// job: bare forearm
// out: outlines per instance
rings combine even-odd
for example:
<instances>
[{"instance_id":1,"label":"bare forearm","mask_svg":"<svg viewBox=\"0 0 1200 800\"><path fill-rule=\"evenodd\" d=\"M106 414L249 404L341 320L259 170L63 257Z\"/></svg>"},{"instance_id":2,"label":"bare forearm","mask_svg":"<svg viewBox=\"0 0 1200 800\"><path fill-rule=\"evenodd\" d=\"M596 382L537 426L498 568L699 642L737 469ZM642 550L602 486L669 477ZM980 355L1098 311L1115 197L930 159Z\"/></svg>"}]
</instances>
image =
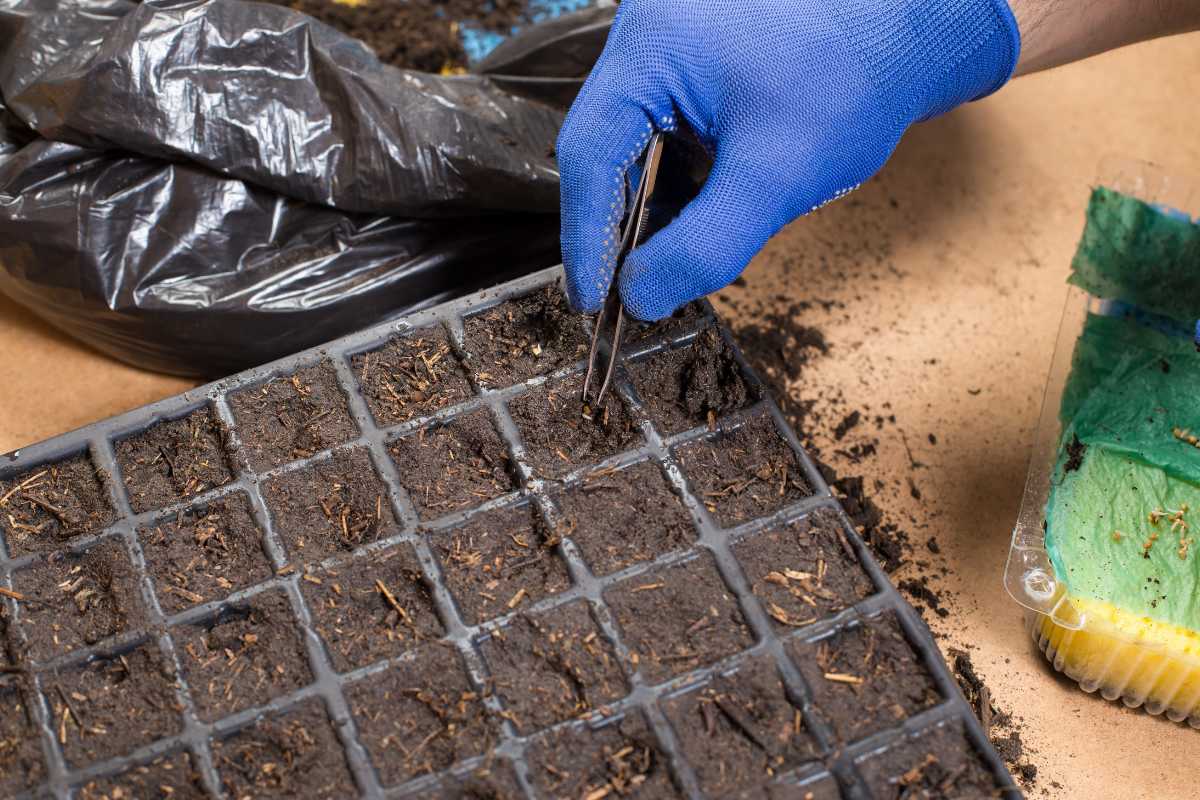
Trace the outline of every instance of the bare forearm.
<instances>
[{"instance_id":1,"label":"bare forearm","mask_svg":"<svg viewBox=\"0 0 1200 800\"><path fill-rule=\"evenodd\" d=\"M1018 75L1054 67L1139 41L1200 29L1200 0L1009 0L1022 37L1021 55L1016 71Z\"/></svg>"}]
</instances>

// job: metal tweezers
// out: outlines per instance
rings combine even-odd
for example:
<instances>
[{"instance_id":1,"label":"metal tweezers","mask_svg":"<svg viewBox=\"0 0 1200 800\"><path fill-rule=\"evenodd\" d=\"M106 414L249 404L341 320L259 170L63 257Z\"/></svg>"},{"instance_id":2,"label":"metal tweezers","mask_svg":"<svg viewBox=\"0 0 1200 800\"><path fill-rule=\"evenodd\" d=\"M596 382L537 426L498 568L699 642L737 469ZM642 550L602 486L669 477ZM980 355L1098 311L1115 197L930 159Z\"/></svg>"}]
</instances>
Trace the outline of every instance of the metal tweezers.
<instances>
[{"instance_id":1,"label":"metal tweezers","mask_svg":"<svg viewBox=\"0 0 1200 800\"><path fill-rule=\"evenodd\" d=\"M632 206L625 224L607 297L601 310L595 321L590 347L588 366L583 385L582 396L584 407L584 416L590 418L592 410L599 411L612 380L620 352L625 318L624 307L617 289L619 273L628 254L639 245L646 226L649 199L653 191L662 152L663 134L657 131L651 138L647 147L643 168ZM589 401L589 389L595 377L598 348L607 320L616 316L610 340L610 350L601 385L594 401Z\"/></svg>"}]
</instances>

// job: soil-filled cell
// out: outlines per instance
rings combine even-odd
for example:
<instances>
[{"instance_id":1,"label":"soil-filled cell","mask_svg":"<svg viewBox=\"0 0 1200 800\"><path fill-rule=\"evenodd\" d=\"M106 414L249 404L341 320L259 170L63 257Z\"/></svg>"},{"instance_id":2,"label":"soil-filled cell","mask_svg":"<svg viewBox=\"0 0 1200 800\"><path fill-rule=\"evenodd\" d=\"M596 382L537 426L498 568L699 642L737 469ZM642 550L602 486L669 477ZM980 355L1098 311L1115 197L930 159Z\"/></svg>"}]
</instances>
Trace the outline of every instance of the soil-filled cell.
<instances>
[{"instance_id":1,"label":"soil-filled cell","mask_svg":"<svg viewBox=\"0 0 1200 800\"><path fill-rule=\"evenodd\" d=\"M653 462L642 462L626 469L595 472L585 477L583 481L555 497L563 516L563 535L570 537L581 550L592 572L598 575L606 575L636 563L653 559L672 551L689 547L696 537L692 522L679 497L670 487L660 469Z\"/></svg>"},{"instance_id":2,"label":"soil-filled cell","mask_svg":"<svg viewBox=\"0 0 1200 800\"><path fill-rule=\"evenodd\" d=\"M532 604L545 597L566 590L570 584L567 568L557 549L557 537L552 536L532 503L500 509L478 515L459 528L429 534L430 546L440 562L444 579L466 624L474 625Z\"/></svg>"},{"instance_id":3,"label":"soil-filled cell","mask_svg":"<svg viewBox=\"0 0 1200 800\"><path fill-rule=\"evenodd\" d=\"M812 494L798 458L777 431L769 416L756 416L733 430L725 430L679 447L677 454L693 492L721 527L730 527L769 514Z\"/></svg>"},{"instance_id":4,"label":"soil-filled cell","mask_svg":"<svg viewBox=\"0 0 1200 800\"><path fill-rule=\"evenodd\" d=\"M422 519L430 520L486 502L517 488L513 465L507 449L486 409L480 409L470 414L430 425L392 443L389 448L401 482Z\"/></svg>"},{"instance_id":5,"label":"soil-filled cell","mask_svg":"<svg viewBox=\"0 0 1200 800\"><path fill-rule=\"evenodd\" d=\"M853 605L873 592L873 584L861 565L842 529L838 518L833 512L819 511L786 527L775 528L752 535L732 546L754 593L758 597L777 631L782 634Z\"/></svg>"},{"instance_id":6,"label":"soil-filled cell","mask_svg":"<svg viewBox=\"0 0 1200 800\"><path fill-rule=\"evenodd\" d=\"M938 703L940 698L932 677L892 616L888 615L848 627L815 642L794 642L788 647L812 692L816 713L825 719L842 741L851 742L887 728L896 727L907 718Z\"/></svg>"},{"instance_id":7,"label":"soil-filled cell","mask_svg":"<svg viewBox=\"0 0 1200 800\"><path fill-rule=\"evenodd\" d=\"M515 384L538 375L544 375L583 359L587 354L590 342L581 324L581 316L570 309L565 296L558 286L548 286L529 295L505 302L465 320L465 339L470 365L477 383L484 388L499 388Z\"/></svg>"},{"instance_id":8,"label":"soil-filled cell","mask_svg":"<svg viewBox=\"0 0 1200 800\"><path fill-rule=\"evenodd\" d=\"M466 400L471 396L471 389L464 369L452 349L446 331L437 325L403 336L396 336L377 349L352 356L352 368L373 416L379 426L386 427L429 415L439 410Z\"/></svg>"},{"instance_id":9,"label":"soil-filled cell","mask_svg":"<svg viewBox=\"0 0 1200 800\"><path fill-rule=\"evenodd\" d=\"M212 721L249 707L263 705L269 700L303 687L311 681L311 674L290 606L282 593L271 591L230 606L213 618L172 629L184 675L188 682L198 716L207 721Z\"/></svg>"},{"instance_id":10,"label":"soil-filled cell","mask_svg":"<svg viewBox=\"0 0 1200 800\"><path fill-rule=\"evenodd\" d=\"M289 559L314 563L336 554L344 553L396 533L395 520L384 485L374 470L368 453L360 448L334 451L332 457L299 470L275 476L266 484L265 499L274 520L274 527L287 549Z\"/></svg>"},{"instance_id":11,"label":"soil-filled cell","mask_svg":"<svg viewBox=\"0 0 1200 800\"><path fill-rule=\"evenodd\" d=\"M447 769L457 762L486 752L496 744L499 721L492 719L479 694L470 684L461 655L449 644L433 643L417 653L415 658L369 676L347 687L346 694L360 737L385 785L400 784L418 776Z\"/></svg>"},{"instance_id":12,"label":"soil-filled cell","mask_svg":"<svg viewBox=\"0 0 1200 800\"><path fill-rule=\"evenodd\" d=\"M138 531L147 570L152 577L159 603L165 614L177 613L196 604L222 599L231 593L269 578L272 573L263 545L261 532L251 515L248 500L244 494L236 493L214 501L200 508L185 510Z\"/></svg>"},{"instance_id":13,"label":"soil-filled cell","mask_svg":"<svg viewBox=\"0 0 1200 800\"><path fill-rule=\"evenodd\" d=\"M753 640L736 600L721 579L710 556L704 555L681 564L642 574L606 590L604 596L616 617L625 643L637 661L637 667L649 682L658 683L680 674L718 661L751 646Z\"/></svg>"},{"instance_id":14,"label":"soil-filled cell","mask_svg":"<svg viewBox=\"0 0 1200 800\"><path fill-rule=\"evenodd\" d=\"M92 645L114 636L145 628L147 617L136 574L126 551L118 539L107 538L83 553L59 552L13 574L14 589L26 598L21 604L20 627L28 642L28 655L39 661L46 661L68 652Z\"/></svg>"},{"instance_id":15,"label":"soil-filled cell","mask_svg":"<svg viewBox=\"0 0 1200 800\"><path fill-rule=\"evenodd\" d=\"M511 764L504 759L495 758L488 760L481 766L462 774L446 774L434 788L403 795L406 800L524 800L526 796L520 787L518 780Z\"/></svg>"},{"instance_id":16,"label":"soil-filled cell","mask_svg":"<svg viewBox=\"0 0 1200 800\"><path fill-rule=\"evenodd\" d=\"M624 341L629 344L638 344L658 339L678 337L691 331L706 319L706 313L700 302L693 302L682 306L665 319L648 323L627 317L627 331Z\"/></svg>"},{"instance_id":17,"label":"soil-filled cell","mask_svg":"<svg viewBox=\"0 0 1200 800\"><path fill-rule=\"evenodd\" d=\"M504 628L494 631L480 647L494 681L493 685L518 731L527 734L593 711L624 696L627 692L627 686L611 645L598 628L585 601L580 600L541 614L520 616Z\"/></svg>"},{"instance_id":18,"label":"soil-filled cell","mask_svg":"<svg viewBox=\"0 0 1200 800\"><path fill-rule=\"evenodd\" d=\"M703 425L714 426L717 419L746 407L758 398L746 381L733 353L733 349L714 327L708 327L685 346L668 349L631 365L630 370L636 391L659 430L668 435Z\"/></svg>"},{"instance_id":19,"label":"soil-filled cell","mask_svg":"<svg viewBox=\"0 0 1200 800\"><path fill-rule=\"evenodd\" d=\"M158 758L151 762L127 769L111 777L91 781L81 786L76 794L77 800L137 800L155 798L166 800L199 800L208 796L198 773L188 752L184 751Z\"/></svg>"},{"instance_id":20,"label":"soil-filled cell","mask_svg":"<svg viewBox=\"0 0 1200 800\"><path fill-rule=\"evenodd\" d=\"M741 664L734 675L719 675L706 685L664 702L664 709L678 737L685 756L696 774L701 788L709 797L731 797L749 785L769 783L774 776L820 757L818 746L806 727L799 706L788 696L774 661L770 656L760 656Z\"/></svg>"},{"instance_id":21,"label":"soil-filled cell","mask_svg":"<svg viewBox=\"0 0 1200 800\"><path fill-rule=\"evenodd\" d=\"M11 556L16 557L30 553L53 550L75 537L98 532L113 522L114 516L101 475L88 455L84 454L65 461L36 468L7 480L0 480L0 527Z\"/></svg>"},{"instance_id":22,"label":"soil-filled cell","mask_svg":"<svg viewBox=\"0 0 1200 800\"><path fill-rule=\"evenodd\" d=\"M314 628L323 641L337 671L346 671L406 652L443 635L443 626L435 611L430 588L421 572L411 546L406 544L384 553L373 553L351 563L304 573L300 585L313 619Z\"/></svg>"},{"instance_id":23,"label":"soil-filled cell","mask_svg":"<svg viewBox=\"0 0 1200 800\"><path fill-rule=\"evenodd\" d=\"M223 446L224 430L209 407L204 407L183 418L158 423L143 432L115 442L116 457L133 510L138 513L166 506L224 484L232 478Z\"/></svg>"},{"instance_id":24,"label":"soil-filled cell","mask_svg":"<svg viewBox=\"0 0 1200 800\"><path fill-rule=\"evenodd\" d=\"M47 772L41 747L40 737L30 704L31 695L24 675L15 674L0 674L0 795L9 797L37 785L45 780Z\"/></svg>"},{"instance_id":25,"label":"soil-filled cell","mask_svg":"<svg viewBox=\"0 0 1200 800\"><path fill-rule=\"evenodd\" d=\"M592 408L584 405L581 397L582 377L577 375L544 387L536 388L510 403L509 409L525 447L526 459L537 477L556 479L578 468L595 463L641 444L643 440L640 431L628 407L615 392L610 391L604 399L603 408Z\"/></svg>"},{"instance_id":26,"label":"soil-filled cell","mask_svg":"<svg viewBox=\"0 0 1200 800\"><path fill-rule=\"evenodd\" d=\"M52 723L69 764L78 766L124 754L161 738L175 734L182 729L181 709L174 690L176 676L169 662L152 642L129 651L95 657L84 664L61 668L43 678L43 689L52 717Z\"/></svg>"},{"instance_id":27,"label":"soil-filled cell","mask_svg":"<svg viewBox=\"0 0 1200 800\"><path fill-rule=\"evenodd\" d=\"M978 799L998 797L1002 794L993 774L986 766L960 727L953 722L929 729L884 751L874 754L860 763L859 768L874 798L878 800L931 800L935 798Z\"/></svg>"},{"instance_id":28,"label":"soil-filled cell","mask_svg":"<svg viewBox=\"0 0 1200 800\"><path fill-rule=\"evenodd\" d=\"M344 752L321 701L314 698L282 711L265 716L251 725L212 743L213 759L222 785L230 798L312 798L316 800L339 800L357 795Z\"/></svg>"},{"instance_id":29,"label":"soil-filled cell","mask_svg":"<svg viewBox=\"0 0 1200 800\"><path fill-rule=\"evenodd\" d=\"M607 721L603 724L561 728L534 740L526 754L530 764L530 779L540 796L554 800L576 800L589 797L613 797L652 800L683 797L672 780L667 756L643 717L638 712L631 712L618 720Z\"/></svg>"},{"instance_id":30,"label":"soil-filled cell","mask_svg":"<svg viewBox=\"0 0 1200 800\"><path fill-rule=\"evenodd\" d=\"M357 431L350 416L345 395L338 384L333 366L326 361L316 365L303 368L290 375L272 379L264 384L230 394L228 398L238 429L241 446L240 453L254 470L262 471L292 461L308 458L323 450L342 444L355 436Z\"/></svg>"}]
</instances>

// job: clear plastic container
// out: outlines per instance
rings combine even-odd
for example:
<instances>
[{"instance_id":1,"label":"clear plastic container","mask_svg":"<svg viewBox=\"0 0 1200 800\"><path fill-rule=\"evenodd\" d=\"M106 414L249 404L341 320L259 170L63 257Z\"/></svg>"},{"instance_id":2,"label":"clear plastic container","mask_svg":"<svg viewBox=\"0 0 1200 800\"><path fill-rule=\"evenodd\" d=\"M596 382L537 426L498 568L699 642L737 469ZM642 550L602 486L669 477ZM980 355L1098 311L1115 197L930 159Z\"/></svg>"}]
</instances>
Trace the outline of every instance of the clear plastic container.
<instances>
[{"instance_id":1,"label":"clear plastic container","mask_svg":"<svg viewBox=\"0 0 1200 800\"><path fill-rule=\"evenodd\" d=\"M1071 594L1057 577L1046 548L1046 513L1061 431L1059 412L1078 339L1088 314L1115 314L1115 305L1071 286L1068 293L1050 369L1020 512L1014 529L1005 574L1006 590L1026 610L1026 627L1054 668L1077 682L1082 689L1157 714L1200 728L1200 633ZM1177 177L1152 164L1112 157L1101 162L1098 184L1147 202L1170 214L1200 219L1200 182Z\"/></svg>"}]
</instances>

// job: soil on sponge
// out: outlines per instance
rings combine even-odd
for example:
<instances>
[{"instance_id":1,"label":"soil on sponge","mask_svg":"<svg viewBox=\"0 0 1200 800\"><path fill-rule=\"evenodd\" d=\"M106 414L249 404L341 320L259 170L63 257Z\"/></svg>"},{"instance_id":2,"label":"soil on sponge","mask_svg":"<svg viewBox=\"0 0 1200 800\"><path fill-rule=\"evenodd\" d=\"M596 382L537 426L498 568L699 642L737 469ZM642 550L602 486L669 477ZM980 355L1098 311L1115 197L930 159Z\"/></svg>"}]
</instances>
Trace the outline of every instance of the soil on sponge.
<instances>
[{"instance_id":1,"label":"soil on sponge","mask_svg":"<svg viewBox=\"0 0 1200 800\"><path fill-rule=\"evenodd\" d=\"M571 310L563 293L557 285L551 285L523 297L507 301L466 319L464 325L468 361L476 382L482 387L495 389L516 384L538 375L545 375L583 359L588 353L590 341L581 324L581 316Z\"/></svg>"},{"instance_id":2,"label":"soil on sponge","mask_svg":"<svg viewBox=\"0 0 1200 800\"><path fill-rule=\"evenodd\" d=\"M166 506L224 484L232 478L223 446L225 431L209 407L204 407L180 419L161 422L143 432L117 442L115 448L117 462L120 468L133 510L138 513Z\"/></svg>"},{"instance_id":3,"label":"soil on sponge","mask_svg":"<svg viewBox=\"0 0 1200 800\"><path fill-rule=\"evenodd\" d=\"M97 532L113 522L114 513L108 500L104 484L108 478L106 474L96 469L88 455L84 454L71 459L31 470L7 480L0 480L0 527L12 557L55 549L75 537Z\"/></svg>"}]
</instances>

